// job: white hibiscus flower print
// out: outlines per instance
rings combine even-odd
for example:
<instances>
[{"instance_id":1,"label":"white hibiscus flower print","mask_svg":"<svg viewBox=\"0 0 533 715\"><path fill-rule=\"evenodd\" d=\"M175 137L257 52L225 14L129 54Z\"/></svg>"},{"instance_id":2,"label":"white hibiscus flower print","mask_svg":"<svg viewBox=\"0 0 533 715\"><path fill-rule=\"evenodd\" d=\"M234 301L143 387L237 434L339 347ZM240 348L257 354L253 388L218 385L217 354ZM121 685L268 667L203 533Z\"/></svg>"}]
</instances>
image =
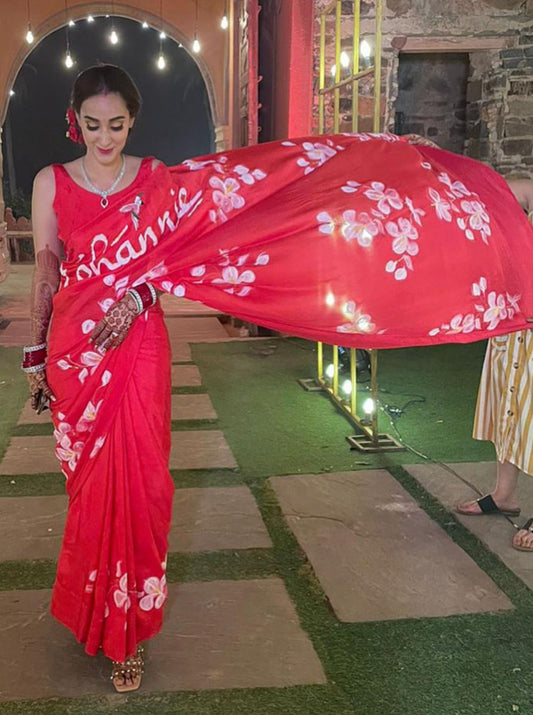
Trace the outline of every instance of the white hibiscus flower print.
<instances>
[{"instance_id":1,"label":"white hibiscus flower print","mask_svg":"<svg viewBox=\"0 0 533 715\"><path fill-rule=\"evenodd\" d=\"M371 218L368 213L362 212L358 214L353 210L348 210L343 213L343 223L341 226L341 232L346 240L356 240L361 247L368 247L372 245L373 238L379 233L380 228L376 220Z\"/></svg>"},{"instance_id":2,"label":"white hibiscus flower print","mask_svg":"<svg viewBox=\"0 0 533 715\"><path fill-rule=\"evenodd\" d=\"M345 317L350 321L337 327L337 332L348 333L361 333L366 334L375 332L376 328L369 315L363 313L356 305L354 301L350 301L344 305L343 312Z\"/></svg>"}]
</instances>

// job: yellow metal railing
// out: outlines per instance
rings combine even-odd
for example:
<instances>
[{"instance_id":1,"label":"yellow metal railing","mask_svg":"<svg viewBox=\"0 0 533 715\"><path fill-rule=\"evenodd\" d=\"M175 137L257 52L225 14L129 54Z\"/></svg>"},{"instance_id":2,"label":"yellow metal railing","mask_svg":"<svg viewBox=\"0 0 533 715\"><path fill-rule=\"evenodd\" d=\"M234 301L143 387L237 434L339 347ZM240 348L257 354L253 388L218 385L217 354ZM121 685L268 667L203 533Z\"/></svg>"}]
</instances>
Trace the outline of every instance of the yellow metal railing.
<instances>
[{"instance_id":1,"label":"yellow metal railing","mask_svg":"<svg viewBox=\"0 0 533 715\"><path fill-rule=\"evenodd\" d=\"M332 129L335 134L341 130L341 90L351 88L351 130L356 133L359 128L359 100L360 82L363 78L373 76L373 106L372 125L374 133L381 130L381 64L383 0L375 0L375 26L372 38L373 46L373 63L367 53L361 63L361 0L353 0L353 22L351 28L351 69L346 77L342 77L343 61L343 32L342 0L333 0L319 14L320 37L319 46L318 110L318 130L320 134L328 132L327 101L333 102ZM320 389L325 391L331 399L357 428L362 434L347 438L352 446L363 451L377 451L401 449L401 445L388 435L380 434L378 427L378 354L376 350L370 350L370 404L361 417L358 402L356 349L351 348L349 352L349 390L344 390L344 396L339 393L339 346L332 346L332 360L328 367L328 376L324 367L324 345L317 343L317 381L300 381L308 389ZM333 82L326 83L326 68L329 47L333 47L334 67ZM334 21L334 42L328 46L327 39L328 21ZM310 388L308 382L314 382L316 387Z\"/></svg>"}]
</instances>

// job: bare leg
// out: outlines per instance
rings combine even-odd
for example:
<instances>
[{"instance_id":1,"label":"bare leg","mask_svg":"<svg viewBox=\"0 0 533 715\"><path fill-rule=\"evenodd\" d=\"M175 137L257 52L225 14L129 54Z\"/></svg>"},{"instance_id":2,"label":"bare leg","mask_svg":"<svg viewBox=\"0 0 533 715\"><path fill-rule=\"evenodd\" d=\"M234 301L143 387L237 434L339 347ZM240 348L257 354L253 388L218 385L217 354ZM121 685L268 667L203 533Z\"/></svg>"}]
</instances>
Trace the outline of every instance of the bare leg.
<instances>
[{"instance_id":1,"label":"bare leg","mask_svg":"<svg viewBox=\"0 0 533 715\"><path fill-rule=\"evenodd\" d=\"M508 509L513 509L518 507L518 503L516 495L516 490L518 478L520 471L516 466L507 461L502 463L498 462L497 467L497 471L496 482L491 494L495 502L499 508ZM459 505L462 513L480 514L481 510L476 501L470 501Z\"/></svg>"}]
</instances>

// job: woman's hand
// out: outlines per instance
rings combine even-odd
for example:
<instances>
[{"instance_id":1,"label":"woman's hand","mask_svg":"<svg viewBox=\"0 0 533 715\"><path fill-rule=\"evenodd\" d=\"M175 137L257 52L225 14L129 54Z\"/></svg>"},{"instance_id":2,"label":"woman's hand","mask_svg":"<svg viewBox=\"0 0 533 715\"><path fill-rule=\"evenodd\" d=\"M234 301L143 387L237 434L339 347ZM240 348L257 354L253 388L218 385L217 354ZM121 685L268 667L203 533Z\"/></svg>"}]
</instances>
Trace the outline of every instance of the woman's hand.
<instances>
[{"instance_id":1,"label":"woman's hand","mask_svg":"<svg viewBox=\"0 0 533 715\"><path fill-rule=\"evenodd\" d=\"M430 140L422 136L415 134L408 134L401 137L406 140L409 144L416 145L428 146L434 148L439 148L437 144Z\"/></svg>"},{"instance_id":2,"label":"woman's hand","mask_svg":"<svg viewBox=\"0 0 533 715\"><path fill-rule=\"evenodd\" d=\"M115 303L107 312L104 318L100 321L91 334L90 339L96 347L105 351L110 348L116 348L122 343L138 314L136 308L135 300L127 293L123 298Z\"/></svg>"},{"instance_id":3,"label":"woman's hand","mask_svg":"<svg viewBox=\"0 0 533 715\"><path fill-rule=\"evenodd\" d=\"M30 388L31 402L31 408L37 412L38 414L48 407L48 400L56 400L48 384L45 369L32 373L27 374Z\"/></svg>"}]
</instances>

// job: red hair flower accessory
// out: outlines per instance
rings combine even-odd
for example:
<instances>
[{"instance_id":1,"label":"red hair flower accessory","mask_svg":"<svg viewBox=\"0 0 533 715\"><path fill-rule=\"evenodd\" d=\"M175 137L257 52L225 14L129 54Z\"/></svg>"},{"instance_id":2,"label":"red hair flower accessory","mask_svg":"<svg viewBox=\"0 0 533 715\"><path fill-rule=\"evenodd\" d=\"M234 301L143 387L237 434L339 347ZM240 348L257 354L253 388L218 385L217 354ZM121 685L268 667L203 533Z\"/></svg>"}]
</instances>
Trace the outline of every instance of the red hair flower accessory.
<instances>
[{"instance_id":1,"label":"red hair flower accessory","mask_svg":"<svg viewBox=\"0 0 533 715\"><path fill-rule=\"evenodd\" d=\"M81 130L77 122L76 114L73 108L69 108L66 113L66 120L68 124L68 129L65 136L75 143L84 144L84 141Z\"/></svg>"}]
</instances>

